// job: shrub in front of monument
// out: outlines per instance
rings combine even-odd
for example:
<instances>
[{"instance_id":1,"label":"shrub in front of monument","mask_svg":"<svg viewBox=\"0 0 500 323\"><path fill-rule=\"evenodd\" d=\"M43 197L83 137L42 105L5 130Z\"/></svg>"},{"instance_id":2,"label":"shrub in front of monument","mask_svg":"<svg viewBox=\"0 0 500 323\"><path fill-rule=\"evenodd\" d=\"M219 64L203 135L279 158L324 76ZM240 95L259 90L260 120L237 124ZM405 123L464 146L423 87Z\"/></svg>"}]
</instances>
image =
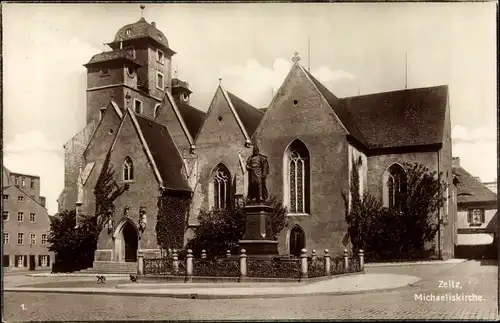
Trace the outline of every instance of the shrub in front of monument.
<instances>
[{"instance_id":1,"label":"shrub in front of monument","mask_svg":"<svg viewBox=\"0 0 500 323\"><path fill-rule=\"evenodd\" d=\"M271 260L251 259L247 259L248 277L280 278L290 278L295 279L300 277L300 263L298 259L286 259L286 260L277 258Z\"/></svg>"},{"instance_id":2,"label":"shrub in front of monument","mask_svg":"<svg viewBox=\"0 0 500 323\"><path fill-rule=\"evenodd\" d=\"M215 277L239 277L240 273L239 263L238 260L226 260L222 261L221 259L194 259L193 264L194 276Z\"/></svg>"},{"instance_id":3,"label":"shrub in front of monument","mask_svg":"<svg viewBox=\"0 0 500 323\"><path fill-rule=\"evenodd\" d=\"M326 275L325 270L325 261L324 257L320 256L316 256L315 258L309 258L308 263L308 274L309 278L320 277L324 276Z\"/></svg>"},{"instance_id":4,"label":"shrub in front of monument","mask_svg":"<svg viewBox=\"0 0 500 323\"><path fill-rule=\"evenodd\" d=\"M199 225L196 230L194 238L188 242L184 250L191 249L195 258L201 257L201 251L205 250L208 259L227 257L227 250L231 250L233 253L238 250L238 242L242 239L245 232L245 214L242 205L235 205L230 208L219 210L201 211L198 217ZM284 228L286 219L286 209L279 200L274 197L270 197L266 203L274 207L274 210L270 217L270 220L273 237L276 240L281 230ZM243 206L248 202L245 200Z\"/></svg>"}]
</instances>

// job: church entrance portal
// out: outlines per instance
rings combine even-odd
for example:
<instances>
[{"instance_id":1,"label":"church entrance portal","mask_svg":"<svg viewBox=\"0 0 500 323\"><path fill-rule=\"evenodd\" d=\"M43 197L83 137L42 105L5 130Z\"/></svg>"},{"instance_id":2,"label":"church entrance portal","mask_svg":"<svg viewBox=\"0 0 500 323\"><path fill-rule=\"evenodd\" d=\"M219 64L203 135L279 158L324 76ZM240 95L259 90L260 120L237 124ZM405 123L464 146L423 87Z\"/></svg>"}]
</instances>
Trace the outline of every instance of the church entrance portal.
<instances>
[{"instance_id":1,"label":"church entrance portal","mask_svg":"<svg viewBox=\"0 0 500 323\"><path fill-rule=\"evenodd\" d=\"M298 226L294 226L291 231L290 234L290 255L294 256L299 257L301 252L301 249L305 248L305 235L303 230Z\"/></svg>"},{"instance_id":2,"label":"church entrance portal","mask_svg":"<svg viewBox=\"0 0 500 323\"><path fill-rule=\"evenodd\" d=\"M138 234L135 228L131 223L127 221L124 225L122 231L124 244L125 254L125 262L136 262L137 260L138 238Z\"/></svg>"}]
</instances>

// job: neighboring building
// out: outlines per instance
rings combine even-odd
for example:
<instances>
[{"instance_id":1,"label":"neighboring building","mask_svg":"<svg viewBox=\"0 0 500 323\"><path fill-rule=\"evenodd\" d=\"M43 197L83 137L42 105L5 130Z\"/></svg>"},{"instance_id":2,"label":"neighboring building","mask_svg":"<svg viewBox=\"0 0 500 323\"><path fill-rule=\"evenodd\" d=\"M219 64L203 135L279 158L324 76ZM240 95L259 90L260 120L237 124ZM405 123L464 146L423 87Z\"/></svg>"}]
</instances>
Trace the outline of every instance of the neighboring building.
<instances>
[{"instance_id":1,"label":"neighboring building","mask_svg":"<svg viewBox=\"0 0 500 323\"><path fill-rule=\"evenodd\" d=\"M348 191L353 163L359 165L360 187L381 200L385 206L391 207L398 204L406 180L403 162L419 162L443 174L445 182L453 189L450 112L447 86L403 90L339 99L299 64L299 56L293 58L294 64L268 108L258 110L219 84L206 114L190 105L191 90L186 82L171 77L171 58L175 54L162 32L142 18L137 22L120 28L110 46L112 51L97 54L85 65L88 71L87 94L87 126L65 145L65 188L59 199L60 210L78 208L78 212L93 214L95 209L94 188L108 155L118 185L128 184L129 189L115 200L113 217L101 234L95 256L95 266L109 265L126 270L134 267L117 265L135 261L138 249L148 258L159 254L155 231L158 196L172 194L193 195L185 240L192 236L200 210L229 207L247 194L246 159L251 155L253 142L257 142L262 154L268 156L270 171L267 182L269 192L281 200L288 209L287 224L279 238L279 251L283 254L295 254L302 248L321 250L328 248L335 255L341 255L346 245L347 228L342 193ZM436 255L445 258L453 257L455 213L452 199L447 198L446 204L438 214L443 223L434 243ZM140 239L138 234L139 220L145 213L147 217L147 226Z\"/></svg>"},{"instance_id":2,"label":"neighboring building","mask_svg":"<svg viewBox=\"0 0 500 323\"><path fill-rule=\"evenodd\" d=\"M45 207L45 198L40 195L40 178L36 176L9 172L4 166L3 172L2 212L3 214L3 252L2 265L5 270L24 269L34 270L51 268L51 264L54 260L54 253L48 251L48 239L50 228L50 218Z\"/></svg>"},{"instance_id":3,"label":"neighboring building","mask_svg":"<svg viewBox=\"0 0 500 323\"><path fill-rule=\"evenodd\" d=\"M483 182L484 185L489 189L496 194L497 194L497 191L498 185L497 181L493 181L491 182Z\"/></svg>"},{"instance_id":4,"label":"neighboring building","mask_svg":"<svg viewBox=\"0 0 500 323\"><path fill-rule=\"evenodd\" d=\"M457 238L455 251L456 257L473 258L489 257L496 256L496 242L495 238L497 230L498 213L497 208L497 195L477 178L473 176L460 166L460 159L456 156L453 160L453 172L458 180L457 189Z\"/></svg>"}]
</instances>

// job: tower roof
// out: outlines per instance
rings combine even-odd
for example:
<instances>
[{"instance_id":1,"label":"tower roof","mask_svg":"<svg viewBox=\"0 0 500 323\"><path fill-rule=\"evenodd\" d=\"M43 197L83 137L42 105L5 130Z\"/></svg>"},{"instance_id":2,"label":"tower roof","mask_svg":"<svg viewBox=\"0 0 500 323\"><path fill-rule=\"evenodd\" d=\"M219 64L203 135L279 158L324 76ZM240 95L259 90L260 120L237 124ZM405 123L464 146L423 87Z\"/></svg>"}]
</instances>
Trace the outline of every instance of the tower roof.
<instances>
[{"instance_id":1,"label":"tower roof","mask_svg":"<svg viewBox=\"0 0 500 323\"><path fill-rule=\"evenodd\" d=\"M149 23L141 16L140 20L134 23L126 25L119 29L115 36L114 41L108 45L112 45L124 41L142 39L147 38L153 40L161 47L165 49L170 49L167 38L165 36L161 31L156 28L155 22ZM172 54L176 54L172 50Z\"/></svg>"},{"instance_id":2,"label":"tower roof","mask_svg":"<svg viewBox=\"0 0 500 323\"><path fill-rule=\"evenodd\" d=\"M133 56L124 49L120 50L118 50L106 52L104 52L94 55L87 64L84 64L84 66L88 67L95 64L111 61L117 60L121 60L131 62L139 66L143 65L137 61Z\"/></svg>"}]
</instances>

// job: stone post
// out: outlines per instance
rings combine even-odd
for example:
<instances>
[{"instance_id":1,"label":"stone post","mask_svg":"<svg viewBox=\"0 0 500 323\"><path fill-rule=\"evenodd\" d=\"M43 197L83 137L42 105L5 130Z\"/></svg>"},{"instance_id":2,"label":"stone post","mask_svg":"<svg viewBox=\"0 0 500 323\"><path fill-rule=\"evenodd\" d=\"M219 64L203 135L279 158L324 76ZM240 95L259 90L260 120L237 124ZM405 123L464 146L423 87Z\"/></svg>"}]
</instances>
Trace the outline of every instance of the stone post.
<instances>
[{"instance_id":1,"label":"stone post","mask_svg":"<svg viewBox=\"0 0 500 323\"><path fill-rule=\"evenodd\" d=\"M300 270L300 280L298 281L302 281L308 278L308 266L307 251L305 248L301 250L300 259L301 263Z\"/></svg>"},{"instance_id":2,"label":"stone post","mask_svg":"<svg viewBox=\"0 0 500 323\"><path fill-rule=\"evenodd\" d=\"M179 269L179 265L178 254L177 249L173 249L173 256L172 254L173 261L172 263L174 272L177 273L178 273Z\"/></svg>"},{"instance_id":3,"label":"stone post","mask_svg":"<svg viewBox=\"0 0 500 323\"><path fill-rule=\"evenodd\" d=\"M193 270L193 259L192 250L190 249L188 249L186 257L186 269L185 282L192 282Z\"/></svg>"},{"instance_id":4,"label":"stone post","mask_svg":"<svg viewBox=\"0 0 500 323\"><path fill-rule=\"evenodd\" d=\"M312 252L311 257L311 261L313 262L315 261L317 257L316 254L316 250L313 249Z\"/></svg>"},{"instance_id":5,"label":"stone post","mask_svg":"<svg viewBox=\"0 0 500 323\"><path fill-rule=\"evenodd\" d=\"M327 249L325 249L324 252L324 264L325 274L326 276L330 276L331 274L331 258L329 254L329 250Z\"/></svg>"},{"instance_id":6,"label":"stone post","mask_svg":"<svg viewBox=\"0 0 500 323\"><path fill-rule=\"evenodd\" d=\"M360 271L363 271L364 269L364 253L363 249L360 249L359 252L359 257Z\"/></svg>"},{"instance_id":7,"label":"stone post","mask_svg":"<svg viewBox=\"0 0 500 323\"><path fill-rule=\"evenodd\" d=\"M226 252L226 258L230 258L231 256L231 252L232 251L228 250Z\"/></svg>"},{"instance_id":8,"label":"stone post","mask_svg":"<svg viewBox=\"0 0 500 323\"><path fill-rule=\"evenodd\" d=\"M144 255L143 253L139 251L137 257L137 273L139 276L143 276L144 274Z\"/></svg>"},{"instance_id":9,"label":"stone post","mask_svg":"<svg viewBox=\"0 0 500 323\"><path fill-rule=\"evenodd\" d=\"M349 269L349 257L347 249L344 249L344 273L347 273Z\"/></svg>"},{"instance_id":10,"label":"stone post","mask_svg":"<svg viewBox=\"0 0 500 323\"><path fill-rule=\"evenodd\" d=\"M201 253L201 259L206 259L207 257L206 252L207 251L203 249Z\"/></svg>"},{"instance_id":11,"label":"stone post","mask_svg":"<svg viewBox=\"0 0 500 323\"><path fill-rule=\"evenodd\" d=\"M246 250L244 249L242 249L239 258L240 275L239 280L240 282L245 280L247 276L247 259Z\"/></svg>"}]
</instances>

